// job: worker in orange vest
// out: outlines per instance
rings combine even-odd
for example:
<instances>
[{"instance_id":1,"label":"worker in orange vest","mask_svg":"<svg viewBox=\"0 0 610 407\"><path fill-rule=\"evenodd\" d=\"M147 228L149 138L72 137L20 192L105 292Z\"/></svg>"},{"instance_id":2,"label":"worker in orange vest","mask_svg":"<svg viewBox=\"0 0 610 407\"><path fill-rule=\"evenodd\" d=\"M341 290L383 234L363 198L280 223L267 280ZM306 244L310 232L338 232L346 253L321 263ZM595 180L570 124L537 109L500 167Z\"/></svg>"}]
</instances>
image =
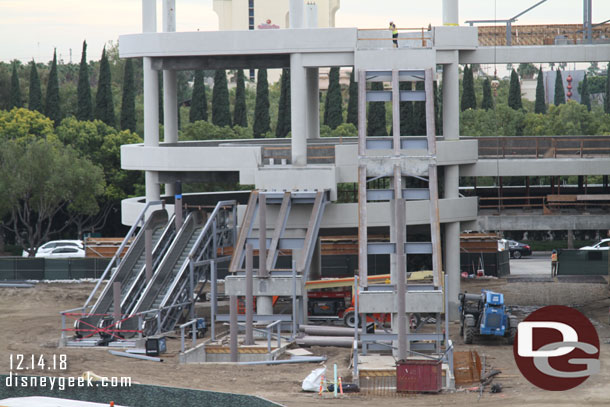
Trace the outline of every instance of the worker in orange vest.
<instances>
[{"instance_id":1,"label":"worker in orange vest","mask_svg":"<svg viewBox=\"0 0 610 407\"><path fill-rule=\"evenodd\" d=\"M556 250L553 250L551 256L551 271L552 277L556 276L557 275L558 259L558 255Z\"/></svg>"}]
</instances>

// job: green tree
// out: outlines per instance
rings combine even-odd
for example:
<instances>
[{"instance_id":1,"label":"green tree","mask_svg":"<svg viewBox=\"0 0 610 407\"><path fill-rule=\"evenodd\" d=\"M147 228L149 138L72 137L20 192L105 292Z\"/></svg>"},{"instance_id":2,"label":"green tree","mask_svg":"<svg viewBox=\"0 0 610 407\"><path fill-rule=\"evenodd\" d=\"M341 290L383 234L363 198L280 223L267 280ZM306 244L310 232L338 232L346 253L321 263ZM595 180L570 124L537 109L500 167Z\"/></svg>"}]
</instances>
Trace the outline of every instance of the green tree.
<instances>
[{"instance_id":1,"label":"green tree","mask_svg":"<svg viewBox=\"0 0 610 407\"><path fill-rule=\"evenodd\" d=\"M606 113L610 113L610 64L609 62L607 66L606 77L605 95L604 102L604 112Z\"/></svg>"},{"instance_id":2,"label":"green tree","mask_svg":"<svg viewBox=\"0 0 610 407\"><path fill-rule=\"evenodd\" d=\"M591 103L589 91L587 81L587 74L585 74L582 82L581 95L580 93L581 99L581 104L585 105L586 106L588 111L591 111Z\"/></svg>"},{"instance_id":3,"label":"green tree","mask_svg":"<svg viewBox=\"0 0 610 407\"><path fill-rule=\"evenodd\" d=\"M86 41L83 41L82 53L79 71L77 94L78 94L76 112L76 116L78 120L91 120L93 117L93 110L91 92L91 88L89 78L89 70L87 62L86 53L87 46Z\"/></svg>"},{"instance_id":4,"label":"green tree","mask_svg":"<svg viewBox=\"0 0 610 407\"><path fill-rule=\"evenodd\" d=\"M245 85L245 77L242 69L237 70L236 86L235 99L234 112L233 125L234 125L246 128L248 127L247 116L246 102Z\"/></svg>"},{"instance_id":5,"label":"green tree","mask_svg":"<svg viewBox=\"0 0 610 407\"><path fill-rule=\"evenodd\" d=\"M17 68L17 62L13 62L12 65L11 86L11 90L9 104L9 108L15 107L19 108L23 106L22 101L19 79Z\"/></svg>"},{"instance_id":6,"label":"green tree","mask_svg":"<svg viewBox=\"0 0 610 407\"><path fill-rule=\"evenodd\" d=\"M543 74L542 67L541 65L538 74L536 91L535 108L535 113L544 114L546 113L545 93L544 89Z\"/></svg>"},{"instance_id":7,"label":"green tree","mask_svg":"<svg viewBox=\"0 0 610 407\"><path fill-rule=\"evenodd\" d=\"M230 106L228 88L227 80L225 70L216 70L214 80L214 85L212 99L212 123L217 126L223 127L224 126L231 126Z\"/></svg>"},{"instance_id":8,"label":"green tree","mask_svg":"<svg viewBox=\"0 0 610 407\"><path fill-rule=\"evenodd\" d=\"M521 78L526 79L532 79L536 73L537 70L533 64L529 63L520 63L517 69L517 72Z\"/></svg>"},{"instance_id":9,"label":"green tree","mask_svg":"<svg viewBox=\"0 0 610 407\"><path fill-rule=\"evenodd\" d=\"M123 90L121 107L120 128L124 130L128 130L132 132L136 132L136 121L135 102L136 96L133 65L133 61L129 58L125 63L123 81Z\"/></svg>"},{"instance_id":10,"label":"green tree","mask_svg":"<svg viewBox=\"0 0 610 407\"><path fill-rule=\"evenodd\" d=\"M353 124L357 129L358 123L358 85L355 81L355 69L352 69L350 76L349 93L349 97L347 111L347 117L346 122Z\"/></svg>"},{"instance_id":11,"label":"green tree","mask_svg":"<svg viewBox=\"0 0 610 407\"><path fill-rule=\"evenodd\" d=\"M207 121L208 119L207 102L205 84L205 72L202 70L196 70L194 76L194 81L189 118L190 123L202 120Z\"/></svg>"},{"instance_id":12,"label":"green tree","mask_svg":"<svg viewBox=\"0 0 610 407\"><path fill-rule=\"evenodd\" d=\"M562 77L561 70L557 68L556 73L555 87L554 100L554 104L557 106L565 103L565 94Z\"/></svg>"},{"instance_id":13,"label":"green tree","mask_svg":"<svg viewBox=\"0 0 610 407\"><path fill-rule=\"evenodd\" d=\"M463 111L469 109L476 109L476 99L474 87L474 81L472 69L466 65L464 69L463 80L463 90L461 104L461 110Z\"/></svg>"},{"instance_id":14,"label":"green tree","mask_svg":"<svg viewBox=\"0 0 610 407\"><path fill-rule=\"evenodd\" d=\"M522 103L521 94L520 81L518 76L514 69L511 72L509 92L508 99L508 106L515 110L522 109Z\"/></svg>"},{"instance_id":15,"label":"green tree","mask_svg":"<svg viewBox=\"0 0 610 407\"><path fill-rule=\"evenodd\" d=\"M291 132L291 98L290 75L290 69L283 69L281 79L280 96L278 106L278 113L276 129L276 138L285 138Z\"/></svg>"},{"instance_id":16,"label":"green tree","mask_svg":"<svg viewBox=\"0 0 610 407\"><path fill-rule=\"evenodd\" d=\"M386 111L385 102L370 102L368 111L367 124L367 136L372 137L370 136L387 137L386 116ZM371 90L383 90L383 82L373 82L371 86Z\"/></svg>"},{"instance_id":17,"label":"green tree","mask_svg":"<svg viewBox=\"0 0 610 407\"><path fill-rule=\"evenodd\" d=\"M255 108L253 130L253 134L254 138L264 138L266 133L270 132L269 99L269 91L267 77L267 69L258 69L257 81L256 100Z\"/></svg>"},{"instance_id":18,"label":"green tree","mask_svg":"<svg viewBox=\"0 0 610 407\"><path fill-rule=\"evenodd\" d=\"M54 50L54 54L49 75L46 94L45 111L45 115L55 122L55 127L59 125L62 117L60 108L59 85L57 66L56 50Z\"/></svg>"},{"instance_id":19,"label":"green tree","mask_svg":"<svg viewBox=\"0 0 610 407\"><path fill-rule=\"evenodd\" d=\"M29 89L28 108L34 111L43 112L42 99L42 93L40 80L37 69L36 64L33 59L30 64L31 65L30 72Z\"/></svg>"},{"instance_id":20,"label":"green tree","mask_svg":"<svg viewBox=\"0 0 610 407\"><path fill-rule=\"evenodd\" d=\"M96 199L103 191L104 181L101 169L86 159L79 157L75 150L44 139L39 139L26 143L20 143L14 140L0 143L0 187L3 191L3 198L0 204L0 213L7 221L2 223L3 228L14 234L18 244L32 256L40 244L48 240L51 235L59 233L71 224L53 222L62 211L72 214L86 213L93 214L99 210Z\"/></svg>"},{"instance_id":21,"label":"green tree","mask_svg":"<svg viewBox=\"0 0 610 407\"><path fill-rule=\"evenodd\" d=\"M98 86L96 97L95 118L103 122L112 127L115 127L116 122L112 92L111 72L105 47L104 47L100 63Z\"/></svg>"},{"instance_id":22,"label":"green tree","mask_svg":"<svg viewBox=\"0 0 610 407\"><path fill-rule=\"evenodd\" d=\"M401 136L406 135L413 135L413 117L414 113L413 108L413 102L408 101L404 102L400 102L400 124ZM399 87L400 91L408 91L412 90L412 82L400 82ZM392 131L393 134L393 128Z\"/></svg>"},{"instance_id":23,"label":"green tree","mask_svg":"<svg viewBox=\"0 0 610 407\"><path fill-rule=\"evenodd\" d=\"M325 105L324 118L324 124L329 126L333 130L343 122L342 104L343 104L339 80L340 74L340 67L331 67L329 74L329 82Z\"/></svg>"},{"instance_id":24,"label":"green tree","mask_svg":"<svg viewBox=\"0 0 610 407\"><path fill-rule=\"evenodd\" d=\"M485 110L493 110L494 106L494 104L492 94L490 81L488 77L484 79L483 86L483 97L482 101L481 108Z\"/></svg>"},{"instance_id":25,"label":"green tree","mask_svg":"<svg viewBox=\"0 0 610 407\"><path fill-rule=\"evenodd\" d=\"M426 118L426 109L424 100L419 102L414 102L413 106L412 135L427 135ZM425 85L423 81L417 81L415 86L416 90L425 90Z\"/></svg>"}]
</instances>

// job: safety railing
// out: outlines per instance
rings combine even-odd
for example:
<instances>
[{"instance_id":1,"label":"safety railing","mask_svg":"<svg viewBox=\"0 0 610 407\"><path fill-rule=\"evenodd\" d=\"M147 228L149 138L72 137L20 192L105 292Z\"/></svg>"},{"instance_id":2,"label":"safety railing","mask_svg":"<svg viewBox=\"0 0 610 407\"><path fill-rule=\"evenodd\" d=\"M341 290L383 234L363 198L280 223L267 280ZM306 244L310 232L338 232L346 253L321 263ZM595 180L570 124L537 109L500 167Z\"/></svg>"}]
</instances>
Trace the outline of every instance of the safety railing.
<instances>
[{"instance_id":1,"label":"safety railing","mask_svg":"<svg viewBox=\"0 0 610 407\"><path fill-rule=\"evenodd\" d=\"M180 330L181 344L181 353L184 353L186 348L185 337L186 339L185 332L186 328L190 326L191 328L192 344L192 348L196 347L197 336L199 327L197 326L200 320L206 321L202 318L195 318L179 326Z\"/></svg>"},{"instance_id":2,"label":"safety railing","mask_svg":"<svg viewBox=\"0 0 610 407\"><path fill-rule=\"evenodd\" d=\"M394 47L393 41L397 40L398 44L398 48L404 47L409 48L431 48L433 45L433 37L431 27L420 27L416 28L397 28L399 38L395 39L392 36L392 31L387 28L380 28L358 29L358 49L371 49L390 48Z\"/></svg>"},{"instance_id":3,"label":"safety railing","mask_svg":"<svg viewBox=\"0 0 610 407\"><path fill-rule=\"evenodd\" d=\"M524 136L520 137L485 137L475 138L478 142L478 152L480 158L571 158L575 157L584 158L605 157L610 156L610 136Z\"/></svg>"},{"instance_id":4,"label":"safety railing","mask_svg":"<svg viewBox=\"0 0 610 407\"><path fill-rule=\"evenodd\" d=\"M495 209L499 211L506 209L517 209L521 208L534 209L541 209L545 211L551 212L558 209L589 209L594 207L601 208L610 208L610 194L548 194L540 196L509 196L479 197L479 209Z\"/></svg>"}]
</instances>

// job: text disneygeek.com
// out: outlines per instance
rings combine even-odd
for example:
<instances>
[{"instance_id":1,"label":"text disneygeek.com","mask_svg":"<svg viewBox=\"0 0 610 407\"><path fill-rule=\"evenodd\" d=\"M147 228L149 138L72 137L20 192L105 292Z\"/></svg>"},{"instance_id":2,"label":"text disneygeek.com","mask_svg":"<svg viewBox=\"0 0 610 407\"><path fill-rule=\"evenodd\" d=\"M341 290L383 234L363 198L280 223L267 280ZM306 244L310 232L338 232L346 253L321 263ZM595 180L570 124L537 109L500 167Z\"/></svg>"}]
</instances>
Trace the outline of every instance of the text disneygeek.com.
<instances>
[{"instance_id":1,"label":"text disneygeek.com","mask_svg":"<svg viewBox=\"0 0 610 407\"><path fill-rule=\"evenodd\" d=\"M23 376L10 372L3 382L4 386L8 388L48 388L51 390L57 389L61 391L67 388L80 387L108 387L112 388L123 387L131 387L131 377L58 377L36 376Z\"/></svg>"}]
</instances>

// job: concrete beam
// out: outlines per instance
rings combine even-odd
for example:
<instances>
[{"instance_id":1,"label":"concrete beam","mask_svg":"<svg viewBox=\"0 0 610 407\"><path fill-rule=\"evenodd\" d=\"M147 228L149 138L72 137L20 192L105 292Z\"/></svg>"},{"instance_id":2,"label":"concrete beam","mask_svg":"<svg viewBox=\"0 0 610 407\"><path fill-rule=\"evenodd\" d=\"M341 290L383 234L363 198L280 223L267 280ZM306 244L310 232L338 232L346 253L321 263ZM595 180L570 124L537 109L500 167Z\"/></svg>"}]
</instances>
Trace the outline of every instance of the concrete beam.
<instances>
[{"instance_id":1,"label":"concrete beam","mask_svg":"<svg viewBox=\"0 0 610 407\"><path fill-rule=\"evenodd\" d=\"M405 313L415 313L419 312L424 313L440 313L444 312L443 297L442 291L413 291L409 290L406 294L405 301ZM397 313L397 298L394 291L361 291L359 295L359 313Z\"/></svg>"},{"instance_id":2,"label":"concrete beam","mask_svg":"<svg viewBox=\"0 0 610 407\"><path fill-rule=\"evenodd\" d=\"M265 277L253 276L253 296L293 296L293 277ZM245 276L227 276L225 279L225 295L245 296L246 292L246 280ZM297 289L296 296L302 296L302 277L297 275Z\"/></svg>"},{"instance_id":3,"label":"concrete beam","mask_svg":"<svg viewBox=\"0 0 610 407\"><path fill-rule=\"evenodd\" d=\"M524 46L480 47L472 51L460 51L459 64L491 64L495 63L502 64L511 63L515 64L522 63L574 62L607 62L610 51L610 44L597 44L593 45Z\"/></svg>"},{"instance_id":4,"label":"concrete beam","mask_svg":"<svg viewBox=\"0 0 610 407\"><path fill-rule=\"evenodd\" d=\"M480 215L477 219L478 230L484 231L507 230L537 230L541 231L556 230L591 230L610 229L610 216L597 214L583 215L569 215L561 213L554 215L548 215L519 213L518 215L502 214L501 216L491 215Z\"/></svg>"},{"instance_id":5,"label":"concrete beam","mask_svg":"<svg viewBox=\"0 0 610 407\"><path fill-rule=\"evenodd\" d=\"M259 55L249 55L227 56L223 55L213 56L191 56L173 57L153 58L152 68L156 70L202 70L231 69L288 68L290 67L290 59L289 54L263 54Z\"/></svg>"},{"instance_id":6,"label":"concrete beam","mask_svg":"<svg viewBox=\"0 0 610 407\"><path fill-rule=\"evenodd\" d=\"M357 38L357 28L316 28L312 29L255 30L237 31L178 32L168 33L144 34L135 34L123 35L119 37L119 50L121 58L187 56L218 55L249 55L272 54L343 52L352 52L356 48Z\"/></svg>"},{"instance_id":7,"label":"concrete beam","mask_svg":"<svg viewBox=\"0 0 610 407\"><path fill-rule=\"evenodd\" d=\"M610 164L610 159L606 158L590 158L586 159L576 158L550 158L548 159L481 159L475 164L460 166L460 176L555 176L560 175L564 176L573 175L607 175Z\"/></svg>"}]
</instances>

